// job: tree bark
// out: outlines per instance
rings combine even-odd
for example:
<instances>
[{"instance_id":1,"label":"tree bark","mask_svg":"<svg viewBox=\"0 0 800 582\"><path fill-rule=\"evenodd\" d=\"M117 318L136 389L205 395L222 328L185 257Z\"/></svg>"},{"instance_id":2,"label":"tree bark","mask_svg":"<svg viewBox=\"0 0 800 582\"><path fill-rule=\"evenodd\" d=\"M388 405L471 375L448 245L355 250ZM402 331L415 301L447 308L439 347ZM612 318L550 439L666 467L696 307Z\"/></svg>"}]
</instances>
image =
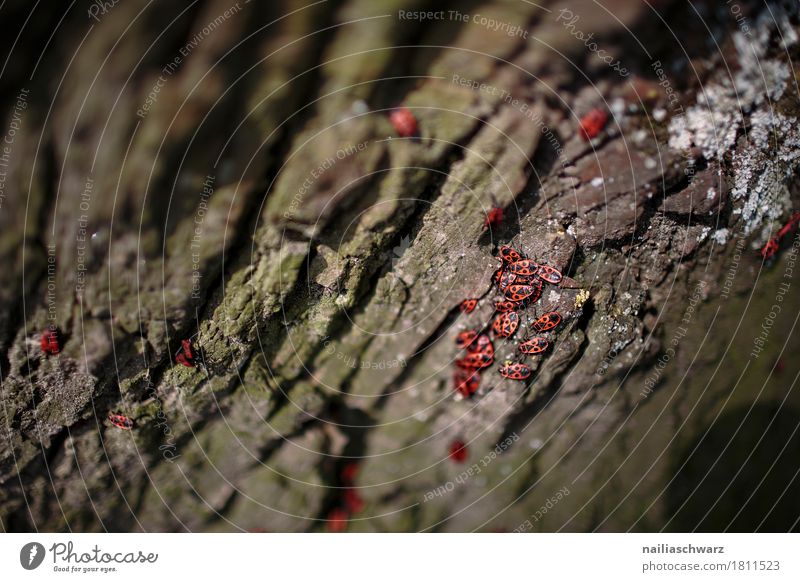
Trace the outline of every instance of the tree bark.
<instances>
[{"instance_id":1,"label":"tree bark","mask_svg":"<svg viewBox=\"0 0 800 582\"><path fill-rule=\"evenodd\" d=\"M2 276L0 452L0 522L5 531L318 531L355 486L364 506L349 513L349 531L797 530L800 513L796 460L800 451L795 328L800 304L796 290L797 230L789 231L769 261L757 252L798 207L798 86L793 64L800 51L797 4L694 2L448 2L347 0L321 3L202 0L187 7L125 0L108 7L87 3L47 16L14 1L0 11L22 31L2 73L5 141L0 207ZM492 323L497 248L506 243L565 273L523 316L514 340L495 339L495 364L483 374L480 392L467 401L454 398L455 333ZM529 382L505 381L497 372L536 317L552 310L563 315L548 355L526 359L534 372ZM399 139L387 114L402 104L416 115L419 136ZM595 107L612 114L595 140L581 138L579 120ZM183 367L174 361L184 339L191 339L202 365ZM50 326L61 332L60 354L43 354L39 337ZM467 442L468 459L461 465L447 458L454 440ZM491 207L503 208L504 221L487 230L483 222ZM111 425L108 413L124 414L135 423L130 432ZM464 298L481 298L474 313L459 312ZM442 18L415 18L409 11L442 11Z\"/></svg>"}]
</instances>

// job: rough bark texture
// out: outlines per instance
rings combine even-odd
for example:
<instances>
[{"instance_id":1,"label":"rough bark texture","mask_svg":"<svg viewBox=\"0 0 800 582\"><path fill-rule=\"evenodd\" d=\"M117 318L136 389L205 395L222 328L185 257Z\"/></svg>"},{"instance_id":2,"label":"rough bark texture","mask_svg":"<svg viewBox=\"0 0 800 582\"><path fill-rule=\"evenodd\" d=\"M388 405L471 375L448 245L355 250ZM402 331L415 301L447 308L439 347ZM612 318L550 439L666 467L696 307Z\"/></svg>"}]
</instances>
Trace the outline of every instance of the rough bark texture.
<instances>
[{"instance_id":1,"label":"rough bark texture","mask_svg":"<svg viewBox=\"0 0 800 582\"><path fill-rule=\"evenodd\" d=\"M192 4L123 0L105 11L81 2L65 13L28 10L29 2L6 3L1 17L23 32L2 41L8 60L2 76L7 155L0 208L2 401L0 412L0 522L4 530L81 531L318 531L346 492L342 473L354 461L364 507L349 520L350 531L797 529L800 406L794 336L798 313L795 231L767 264L756 252L798 206L798 85L792 64L799 55L797 2L743 3L737 14L722 2L522 1L451 2L347 0L318 3L203 0ZM456 401L451 387L455 332L491 321L496 247L508 242L567 274L561 287L548 286L528 317L556 309L565 317L549 356L531 358L532 382L504 381L492 366L476 399ZM417 139L398 139L385 114L400 103L414 111L421 131ZM613 113L605 132L588 144L577 131L579 117L598 105ZM39 350L39 334L52 322L63 332L63 352L48 357ZM180 339L193 337L206 366L175 366ZM469 19L404 20L397 10L457 10ZM447 460L448 445L457 437L468 443L469 460L461 466ZM502 226L484 232L485 213L496 204L506 209ZM105 420L112 410L131 417L135 429L122 432ZM515 355L516 342L497 342L497 362ZM631 74L615 72L594 49L613 55ZM467 296L483 298L472 315L456 309ZM509 25L493 31L480 16Z\"/></svg>"}]
</instances>

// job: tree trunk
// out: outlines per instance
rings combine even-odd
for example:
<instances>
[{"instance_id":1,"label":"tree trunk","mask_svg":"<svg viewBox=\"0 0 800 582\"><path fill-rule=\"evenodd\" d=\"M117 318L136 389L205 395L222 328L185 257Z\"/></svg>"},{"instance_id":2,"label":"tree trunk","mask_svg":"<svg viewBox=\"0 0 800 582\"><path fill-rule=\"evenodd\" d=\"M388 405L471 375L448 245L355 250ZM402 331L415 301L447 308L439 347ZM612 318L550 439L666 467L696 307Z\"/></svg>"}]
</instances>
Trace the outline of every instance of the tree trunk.
<instances>
[{"instance_id":1,"label":"tree trunk","mask_svg":"<svg viewBox=\"0 0 800 582\"><path fill-rule=\"evenodd\" d=\"M341 0L320 3L205 0L184 6L126 0L115 3L84 3L60 13L11 1L0 12L21 36L8 35L1 97L5 114L0 205L2 276L0 454L0 522L5 531L313 531L337 528L329 517L345 514L349 531L797 530L800 515L798 373L794 336L799 304L794 271L800 240L790 227L768 261L757 252L798 207L798 81L792 66L800 51L797 3L637 2L623 0L450 2ZM503 243L564 272L560 285L545 284L541 299L521 312L522 325L510 341L495 337L495 360L472 399L457 399L452 383L458 331L490 325L498 293L491 281ZM554 310L563 317L546 355L528 357L530 381L505 380L497 373L504 360L521 361L517 346L537 317ZM399 138L387 115L397 106L409 107L419 124L416 138ZM606 126L589 142L579 132L580 119L593 108L611 113ZM47 329L59 329L61 353L43 354L39 339ZM181 366L174 357L189 338L198 366ZM461 465L447 456L453 441L466 442L468 457ZM488 211L503 208L503 221L484 229ZM133 420L131 431L112 425L110 412ZM458 310L465 298L480 298L472 314Z\"/></svg>"}]
</instances>

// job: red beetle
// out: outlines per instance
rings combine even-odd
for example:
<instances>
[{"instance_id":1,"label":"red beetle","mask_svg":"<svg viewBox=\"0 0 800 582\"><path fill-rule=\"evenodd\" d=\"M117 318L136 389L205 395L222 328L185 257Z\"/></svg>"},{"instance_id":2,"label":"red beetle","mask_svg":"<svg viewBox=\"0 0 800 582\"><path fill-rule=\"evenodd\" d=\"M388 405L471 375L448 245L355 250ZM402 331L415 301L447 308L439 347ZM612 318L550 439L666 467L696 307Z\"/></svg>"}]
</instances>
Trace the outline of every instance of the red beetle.
<instances>
[{"instance_id":1,"label":"red beetle","mask_svg":"<svg viewBox=\"0 0 800 582\"><path fill-rule=\"evenodd\" d=\"M358 463L354 462L347 462L343 467L340 473L340 477L343 483L349 485L354 483L358 473L359 467Z\"/></svg>"},{"instance_id":2,"label":"red beetle","mask_svg":"<svg viewBox=\"0 0 800 582\"><path fill-rule=\"evenodd\" d=\"M53 329L48 329L42 332L40 339L40 349L46 354L51 355L58 354L61 349L61 339L60 332L55 328Z\"/></svg>"},{"instance_id":3,"label":"red beetle","mask_svg":"<svg viewBox=\"0 0 800 582\"><path fill-rule=\"evenodd\" d=\"M498 284L499 289L504 292L508 287L508 286L517 282L518 276L514 274L507 271L504 271L502 275Z\"/></svg>"},{"instance_id":4,"label":"red beetle","mask_svg":"<svg viewBox=\"0 0 800 582\"><path fill-rule=\"evenodd\" d=\"M513 263L523 259L523 255L518 251L507 245L500 246L499 253L501 260L505 263Z\"/></svg>"},{"instance_id":5,"label":"red beetle","mask_svg":"<svg viewBox=\"0 0 800 582\"><path fill-rule=\"evenodd\" d=\"M580 131L581 135L585 141L589 141L599 135L606 125L609 116L606 110L599 108L595 108L582 117L580 121Z\"/></svg>"},{"instance_id":6,"label":"red beetle","mask_svg":"<svg viewBox=\"0 0 800 582\"><path fill-rule=\"evenodd\" d=\"M477 339L478 335L477 331L471 329L460 332L456 337L455 343L458 347L463 349L468 347Z\"/></svg>"},{"instance_id":7,"label":"red beetle","mask_svg":"<svg viewBox=\"0 0 800 582\"><path fill-rule=\"evenodd\" d=\"M131 430L134 424L132 420L125 416L121 414L115 413L110 412L108 416L108 420L115 426L120 429L125 430Z\"/></svg>"},{"instance_id":8,"label":"red beetle","mask_svg":"<svg viewBox=\"0 0 800 582\"><path fill-rule=\"evenodd\" d=\"M529 276L537 274L539 266L535 261L528 259L523 259L510 264L507 271L516 275Z\"/></svg>"},{"instance_id":9,"label":"red beetle","mask_svg":"<svg viewBox=\"0 0 800 582\"><path fill-rule=\"evenodd\" d=\"M552 284L557 284L561 282L563 278L563 276L560 271L550 266L546 265L540 265L537 273L540 278Z\"/></svg>"},{"instance_id":10,"label":"red beetle","mask_svg":"<svg viewBox=\"0 0 800 582\"><path fill-rule=\"evenodd\" d=\"M358 513L364 509L364 502L358 491L353 488L348 488L344 490L343 499L344 504L347 510L352 513Z\"/></svg>"},{"instance_id":11,"label":"red beetle","mask_svg":"<svg viewBox=\"0 0 800 582\"><path fill-rule=\"evenodd\" d=\"M471 345L468 349L469 352L474 353L482 353L493 357L494 353L494 347L492 342L489 336L485 334L481 334L477 339L477 341Z\"/></svg>"},{"instance_id":12,"label":"red beetle","mask_svg":"<svg viewBox=\"0 0 800 582\"><path fill-rule=\"evenodd\" d=\"M463 463L468 457L468 449L466 443L459 439L456 439L450 444L449 449L449 458L455 462L459 463Z\"/></svg>"},{"instance_id":13,"label":"red beetle","mask_svg":"<svg viewBox=\"0 0 800 582\"><path fill-rule=\"evenodd\" d=\"M517 329L519 325L519 317L516 312L510 311L498 315L493 322L493 331L499 336L507 338L511 337Z\"/></svg>"},{"instance_id":14,"label":"red beetle","mask_svg":"<svg viewBox=\"0 0 800 582\"><path fill-rule=\"evenodd\" d=\"M328 515L327 518L326 526L328 530L333 533L340 533L346 529L349 519L349 513L344 508L336 507L331 510Z\"/></svg>"},{"instance_id":15,"label":"red beetle","mask_svg":"<svg viewBox=\"0 0 800 582\"><path fill-rule=\"evenodd\" d=\"M547 339L542 337L536 337L520 344L519 348L520 352L527 354L537 354L542 353L548 349L549 343Z\"/></svg>"},{"instance_id":16,"label":"red beetle","mask_svg":"<svg viewBox=\"0 0 800 582\"><path fill-rule=\"evenodd\" d=\"M499 370L500 375L506 378L514 380L524 380L531 376L531 370L529 366L521 363L506 362Z\"/></svg>"},{"instance_id":17,"label":"red beetle","mask_svg":"<svg viewBox=\"0 0 800 582\"><path fill-rule=\"evenodd\" d=\"M494 305L497 312L504 312L513 311L517 310L521 305L517 302L506 300L501 301L496 301Z\"/></svg>"},{"instance_id":18,"label":"red beetle","mask_svg":"<svg viewBox=\"0 0 800 582\"><path fill-rule=\"evenodd\" d=\"M769 259L778 251L779 247L779 241L778 237L773 237L768 241L760 251L761 256L765 259Z\"/></svg>"},{"instance_id":19,"label":"red beetle","mask_svg":"<svg viewBox=\"0 0 800 582\"><path fill-rule=\"evenodd\" d=\"M476 369L492 366L493 361L493 356L482 352L474 352L468 354L463 358L455 362L458 367L469 369L477 368Z\"/></svg>"},{"instance_id":20,"label":"red beetle","mask_svg":"<svg viewBox=\"0 0 800 582\"><path fill-rule=\"evenodd\" d=\"M477 307L478 299L471 298L473 299L466 299L461 302L460 306L460 310L465 313L471 313Z\"/></svg>"},{"instance_id":21,"label":"red beetle","mask_svg":"<svg viewBox=\"0 0 800 582\"><path fill-rule=\"evenodd\" d=\"M541 296L543 288L543 280L537 277L534 277L529 284L533 289L533 293L528 297L526 301L531 304L537 302Z\"/></svg>"},{"instance_id":22,"label":"red beetle","mask_svg":"<svg viewBox=\"0 0 800 582\"><path fill-rule=\"evenodd\" d=\"M178 351L175 357L176 362L188 367L195 367L195 356L191 340L187 339L181 340L181 347Z\"/></svg>"},{"instance_id":23,"label":"red beetle","mask_svg":"<svg viewBox=\"0 0 800 582\"><path fill-rule=\"evenodd\" d=\"M417 121L412 112L407 107L401 107L392 111L389 116L389 119L395 130L400 137L413 137L417 135L418 128L417 125Z\"/></svg>"},{"instance_id":24,"label":"red beetle","mask_svg":"<svg viewBox=\"0 0 800 582\"><path fill-rule=\"evenodd\" d=\"M502 221L504 216L502 208L498 207L493 207L488 213L485 220L483 227L484 229L493 228L497 228Z\"/></svg>"},{"instance_id":25,"label":"red beetle","mask_svg":"<svg viewBox=\"0 0 800 582\"><path fill-rule=\"evenodd\" d=\"M473 370L455 369L453 376L453 380L454 390L466 398L469 397L477 391L480 385L480 375L478 370Z\"/></svg>"},{"instance_id":26,"label":"red beetle","mask_svg":"<svg viewBox=\"0 0 800 582\"><path fill-rule=\"evenodd\" d=\"M506 298L511 301L518 302L522 301L534 295L537 291L537 287L535 285L513 284L507 287L504 292Z\"/></svg>"},{"instance_id":27,"label":"red beetle","mask_svg":"<svg viewBox=\"0 0 800 582\"><path fill-rule=\"evenodd\" d=\"M769 240L760 251L760 255L766 260L771 258L779 250L781 239L788 234L791 230L795 228L797 223L800 222L800 212L795 212L789 220L779 230L776 235Z\"/></svg>"},{"instance_id":28,"label":"red beetle","mask_svg":"<svg viewBox=\"0 0 800 582\"><path fill-rule=\"evenodd\" d=\"M790 218L784 226L779 230L777 234L777 238L782 238L792 230L796 227L797 223L800 222L800 212L795 212Z\"/></svg>"},{"instance_id":29,"label":"red beetle","mask_svg":"<svg viewBox=\"0 0 800 582\"><path fill-rule=\"evenodd\" d=\"M533 323L533 328L538 332L545 332L553 329L560 324L562 319L560 314L556 312L550 312L543 315Z\"/></svg>"}]
</instances>

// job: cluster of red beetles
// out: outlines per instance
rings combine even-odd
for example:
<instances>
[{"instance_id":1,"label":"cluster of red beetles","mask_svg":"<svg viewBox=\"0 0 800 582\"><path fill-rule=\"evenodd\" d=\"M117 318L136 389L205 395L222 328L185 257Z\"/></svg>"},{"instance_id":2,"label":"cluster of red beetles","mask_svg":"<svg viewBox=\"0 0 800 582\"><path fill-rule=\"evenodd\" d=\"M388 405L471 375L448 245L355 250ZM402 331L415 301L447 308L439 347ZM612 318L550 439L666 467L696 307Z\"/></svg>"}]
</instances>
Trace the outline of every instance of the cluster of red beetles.
<instances>
[{"instance_id":1,"label":"cluster of red beetles","mask_svg":"<svg viewBox=\"0 0 800 582\"><path fill-rule=\"evenodd\" d=\"M544 282L556 285L562 281L562 274L551 266L537 263L509 246L502 246L499 252L501 267L493 274L493 282L504 297L494 303L496 315L491 326L493 335L507 339L515 335L520 323L520 312L540 299ZM483 333L475 329L469 329L458 333L455 340L457 347L467 351L465 356L455 361L456 369L453 376L453 384L456 392L464 397L469 397L476 393L480 385L481 372L494 363L494 345L488 333ZM509 379L523 381L531 376L531 368L522 362L506 361L499 369L500 375ZM519 351L524 356L544 353L551 345L547 337L537 336L524 339L519 345ZM538 334L553 330L561 321L561 316L556 312L550 312L541 316L531 326ZM478 299L466 299L460 305L461 312L470 313L477 307Z\"/></svg>"}]
</instances>

